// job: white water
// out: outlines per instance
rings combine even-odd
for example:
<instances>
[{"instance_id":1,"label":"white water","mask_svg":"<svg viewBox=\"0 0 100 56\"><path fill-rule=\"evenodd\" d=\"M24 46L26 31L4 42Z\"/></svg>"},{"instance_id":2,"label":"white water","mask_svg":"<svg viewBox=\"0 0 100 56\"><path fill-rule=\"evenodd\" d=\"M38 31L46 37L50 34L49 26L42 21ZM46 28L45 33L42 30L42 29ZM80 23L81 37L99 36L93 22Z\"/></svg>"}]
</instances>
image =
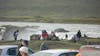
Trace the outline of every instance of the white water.
<instances>
[{"instance_id":1,"label":"white water","mask_svg":"<svg viewBox=\"0 0 100 56\"><path fill-rule=\"evenodd\" d=\"M81 30L81 32L86 34L91 37L100 37L100 25L86 24L66 24L52 23L39 23L25 22L0 22L0 26L5 25L11 25L23 27L24 26L41 26L36 30L41 30L46 29L48 31L53 31L55 29L59 28L63 28L71 32L78 32L76 31Z\"/></svg>"}]
</instances>

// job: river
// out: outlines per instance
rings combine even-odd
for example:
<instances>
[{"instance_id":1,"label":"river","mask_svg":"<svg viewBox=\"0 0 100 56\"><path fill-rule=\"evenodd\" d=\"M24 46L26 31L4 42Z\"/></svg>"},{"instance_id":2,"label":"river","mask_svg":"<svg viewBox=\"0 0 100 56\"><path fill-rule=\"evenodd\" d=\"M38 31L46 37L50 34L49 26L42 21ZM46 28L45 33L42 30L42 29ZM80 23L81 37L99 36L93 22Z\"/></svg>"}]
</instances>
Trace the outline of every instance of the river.
<instances>
[{"instance_id":1,"label":"river","mask_svg":"<svg viewBox=\"0 0 100 56\"><path fill-rule=\"evenodd\" d=\"M53 31L55 29L59 28L63 28L71 32L78 32L76 31L81 30L81 32L86 34L91 37L100 37L100 25L92 24L68 24L54 23L38 23L32 22L34 23L30 22L0 22L0 26L5 25L11 25L23 27L24 26L38 26L40 27L36 29L41 30L43 30L44 29L48 31Z\"/></svg>"}]
</instances>

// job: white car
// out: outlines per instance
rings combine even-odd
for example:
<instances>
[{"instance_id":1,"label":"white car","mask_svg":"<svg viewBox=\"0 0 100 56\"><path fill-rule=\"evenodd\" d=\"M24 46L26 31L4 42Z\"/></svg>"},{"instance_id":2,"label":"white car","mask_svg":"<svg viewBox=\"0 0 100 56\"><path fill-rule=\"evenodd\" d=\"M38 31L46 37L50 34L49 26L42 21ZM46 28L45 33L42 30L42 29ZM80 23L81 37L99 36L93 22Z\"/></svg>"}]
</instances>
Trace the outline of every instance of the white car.
<instances>
[{"instance_id":1,"label":"white car","mask_svg":"<svg viewBox=\"0 0 100 56\"><path fill-rule=\"evenodd\" d=\"M50 50L45 50L37 52L31 55L32 56L74 56L80 51L76 50L66 49L52 49Z\"/></svg>"},{"instance_id":2,"label":"white car","mask_svg":"<svg viewBox=\"0 0 100 56\"><path fill-rule=\"evenodd\" d=\"M18 53L18 45L0 45L0 56L16 56ZM32 49L29 48L29 55L32 55L34 53Z\"/></svg>"}]
</instances>

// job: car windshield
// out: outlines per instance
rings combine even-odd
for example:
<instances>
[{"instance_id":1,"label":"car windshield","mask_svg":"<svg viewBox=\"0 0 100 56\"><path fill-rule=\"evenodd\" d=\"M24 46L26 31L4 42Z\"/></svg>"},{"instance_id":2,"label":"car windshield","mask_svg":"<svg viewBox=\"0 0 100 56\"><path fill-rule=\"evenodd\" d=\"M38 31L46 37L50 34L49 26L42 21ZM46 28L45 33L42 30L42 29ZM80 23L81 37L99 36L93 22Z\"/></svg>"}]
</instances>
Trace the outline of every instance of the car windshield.
<instances>
[{"instance_id":1,"label":"car windshield","mask_svg":"<svg viewBox=\"0 0 100 56\"><path fill-rule=\"evenodd\" d=\"M2 52L2 49L0 49L0 56Z\"/></svg>"},{"instance_id":2,"label":"car windshield","mask_svg":"<svg viewBox=\"0 0 100 56\"><path fill-rule=\"evenodd\" d=\"M35 53L32 55L30 56L52 56L54 54L52 53L41 52L37 52L39 53Z\"/></svg>"}]
</instances>

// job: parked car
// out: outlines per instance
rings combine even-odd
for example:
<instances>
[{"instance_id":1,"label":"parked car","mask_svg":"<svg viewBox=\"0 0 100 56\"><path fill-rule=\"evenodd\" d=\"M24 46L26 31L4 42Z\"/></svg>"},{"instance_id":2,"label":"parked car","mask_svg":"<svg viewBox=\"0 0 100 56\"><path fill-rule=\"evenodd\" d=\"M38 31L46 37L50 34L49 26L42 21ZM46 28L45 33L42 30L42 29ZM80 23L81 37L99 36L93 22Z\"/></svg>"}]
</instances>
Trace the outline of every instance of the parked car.
<instances>
[{"instance_id":1,"label":"parked car","mask_svg":"<svg viewBox=\"0 0 100 56\"><path fill-rule=\"evenodd\" d=\"M74 56L80 51L76 50L64 49L52 49L50 50L45 50L37 52L31 55L32 56Z\"/></svg>"},{"instance_id":2,"label":"parked car","mask_svg":"<svg viewBox=\"0 0 100 56\"><path fill-rule=\"evenodd\" d=\"M16 56L18 52L18 45L0 45L0 56ZM29 55L31 55L35 52L33 50L29 48Z\"/></svg>"},{"instance_id":3,"label":"parked car","mask_svg":"<svg viewBox=\"0 0 100 56\"><path fill-rule=\"evenodd\" d=\"M85 46L81 46L79 54L81 55L79 56L100 56L100 45L83 45Z\"/></svg>"}]
</instances>

